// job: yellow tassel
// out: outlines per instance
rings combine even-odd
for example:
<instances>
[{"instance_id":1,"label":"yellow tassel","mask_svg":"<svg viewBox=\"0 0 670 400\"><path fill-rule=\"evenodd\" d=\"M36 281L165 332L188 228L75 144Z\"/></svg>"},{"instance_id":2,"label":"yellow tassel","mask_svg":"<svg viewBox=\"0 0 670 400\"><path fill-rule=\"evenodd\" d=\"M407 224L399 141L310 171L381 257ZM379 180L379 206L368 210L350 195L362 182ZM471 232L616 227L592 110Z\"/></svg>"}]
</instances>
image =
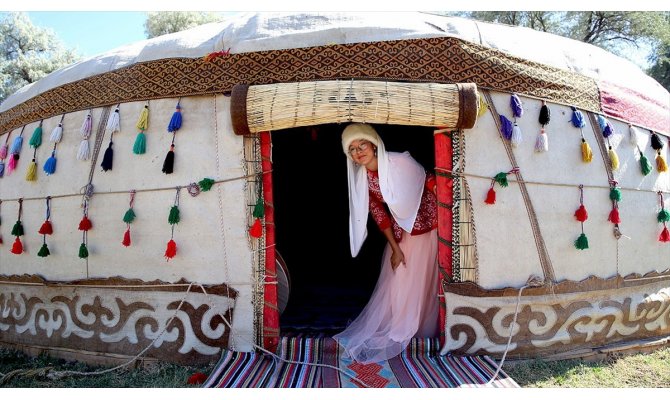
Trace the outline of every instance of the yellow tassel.
<instances>
[{"instance_id":1,"label":"yellow tassel","mask_svg":"<svg viewBox=\"0 0 670 400\"><path fill-rule=\"evenodd\" d=\"M37 164L34 159L33 159L28 168L25 177L26 181L36 181L37 179L36 174L37 168Z\"/></svg>"},{"instance_id":2,"label":"yellow tassel","mask_svg":"<svg viewBox=\"0 0 670 400\"><path fill-rule=\"evenodd\" d=\"M611 164L612 170L617 170L619 167L619 160L618 156L614 150L613 150L610 145L609 152L609 157L611 161Z\"/></svg>"},{"instance_id":3,"label":"yellow tassel","mask_svg":"<svg viewBox=\"0 0 670 400\"><path fill-rule=\"evenodd\" d=\"M668 171L668 166L665 159L663 157L659 152L657 155L656 159L657 169L659 173Z\"/></svg>"},{"instance_id":4,"label":"yellow tassel","mask_svg":"<svg viewBox=\"0 0 670 400\"><path fill-rule=\"evenodd\" d=\"M488 108L486 101L484 100L484 96L480 93L478 91L478 103L477 118L481 117L483 115L487 112Z\"/></svg>"},{"instance_id":5,"label":"yellow tassel","mask_svg":"<svg viewBox=\"0 0 670 400\"><path fill-rule=\"evenodd\" d=\"M583 162L588 163L592 162L593 155L592 151L588 143L584 140L582 140L581 149Z\"/></svg>"},{"instance_id":6,"label":"yellow tassel","mask_svg":"<svg viewBox=\"0 0 670 400\"><path fill-rule=\"evenodd\" d=\"M141 131L145 131L147 129L148 125L148 120L149 112L148 105L145 105L139 117L138 121L136 125L137 129Z\"/></svg>"}]
</instances>

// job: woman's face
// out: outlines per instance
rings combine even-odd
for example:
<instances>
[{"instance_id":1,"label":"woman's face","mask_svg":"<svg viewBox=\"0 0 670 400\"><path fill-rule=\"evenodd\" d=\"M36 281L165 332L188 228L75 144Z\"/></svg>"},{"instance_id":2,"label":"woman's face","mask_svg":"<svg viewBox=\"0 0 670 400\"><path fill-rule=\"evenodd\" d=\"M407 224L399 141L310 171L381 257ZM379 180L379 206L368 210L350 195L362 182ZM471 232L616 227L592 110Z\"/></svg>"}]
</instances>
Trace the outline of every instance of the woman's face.
<instances>
[{"instance_id":1,"label":"woman's face","mask_svg":"<svg viewBox=\"0 0 670 400\"><path fill-rule=\"evenodd\" d=\"M363 139L358 140L354 140L349 146L348 150L354 162L360 165L368 165L376 159L375 150L376 148L373 143Z\"/></svg>"}]
</instances>

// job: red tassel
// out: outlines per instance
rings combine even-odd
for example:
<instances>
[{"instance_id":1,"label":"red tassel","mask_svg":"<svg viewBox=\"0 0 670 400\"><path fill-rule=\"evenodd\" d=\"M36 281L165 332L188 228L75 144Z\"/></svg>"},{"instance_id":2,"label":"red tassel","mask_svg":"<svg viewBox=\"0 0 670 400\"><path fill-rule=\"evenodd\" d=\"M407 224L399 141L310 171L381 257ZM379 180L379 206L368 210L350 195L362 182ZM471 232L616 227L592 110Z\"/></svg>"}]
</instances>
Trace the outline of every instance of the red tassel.
<instances>
[{"instance_id":1,"label":"red tassel","mask_svg":"<svg viewBox=\"0 0 670 400\"><path fill-rule=\"evenodd\" d=\"M3 240L1 235L0 237L0 245L4 244L3 243Z\"/></svg>"},{"instance_id":2,"label":"red tassel","mask_svg":"<svg viewBox=\"0 0 670 400\"><path fill-rule=\"evenodd\" d=\"M175 241L172 239L168 242L167 247L164 256L165 256L167 261L175 256L177 251L177 247Z\"/></svg>"},{"instance_id":3,"label":"red tassel","mask_svg":"<svg viewBox=\"0 0 670 400\"><path fill-rule=\"evenodd\" d=\"M613 208L609 215L608 220L613 223L615 224L619 224L621 222L619 212L617 208Z\"/></svg>"},{"instance_id":4,"label":"red tassel","mask_svg":"<svg viewBox=\"0 0 670 400\"><path fill-rule=\"evenodd\" d=\"M90 220L88 219L86 215L84 215L84 216L80 222L79 225L78 229L82 231L87 231L91 229L92 228L92 224Z\"/></svg>"},{"instance_id":5,"label":"red tassel","mask_svg":"<svg viewBox=\"0 0 670 400\"><path fill-rule=\"evenodd\" d=\"M262 227L261 222L259 218L256 218L255 222L249 230L249 234L253 237L256 238L260 238L262 235Z\"/></svg>"},{"instance_id":6,"label":"red tassel","mask_svg":"<svg viewBox=\"0 0 670 400\"><path fill-rule=\"evenodd\" d=\"M14 243L13 244L11 251L14 254L22 254L23 250L23 246L18 236L17 236Z\"/></svg>"},{"instance_id":7,"label":"red tassel","mask_svg":"<svg viewBox=\"0 0 670 400\"><path fill-rule=\"evenodd\" d=\"M485 202L487 204L495 204L496 200L496 193L493 187L491 187L488 192L487 195Z\"/></svg>"},{"instance_id":8,"label":"red tassel","mask_svg":"<svg viewBox=\"0 0 670 400\"><path fill-rule=\"evenodd\" d=\"M38 233L44 235L51 235L53 232L52 226L49 220L46 220L42 225L40 228Z\"/></svg>"},{"instance_id":9,"label":"red tassel","mask_svg":"<svg viewBox=\"0 0 670 400\"><path fill-rule=\"evenodd\" d=\"M188 379L188 384L195 385L199 385L204 383L208 376L203 373L199 372L192 374Z\"/></svg>"},{"instance_id":10,"label":"red tassel","mask_svg":"<svg viewBox=\"0 0 670 400\"><path fill-rule=\"evenodd\" d=\"M662 242L670 242L670 232L667 227L664 227L659 237L659 241Z\"/></svg>"},{"instance_id":11,"label":"red tassel","mask_svg":"<svg viewBox=\"0 0 670 400\"><path fill-rule=\"evenodd\" d=\"M578 221L583 222L587 220L588 218L588 214L586 209L583 204L582 204L575 212L574 216Z\"/></svg>"},{"instance_id":12,"label":"red tassel","mask_svg":"<svg viewBox=\"0 0 670 400\"><path fill-rule=\"evenodd\" d=\"M128 228L125 233L124 236L122 243L123 245L127 247L131 245L130 229Z\"/></svg>"}]
</instances>

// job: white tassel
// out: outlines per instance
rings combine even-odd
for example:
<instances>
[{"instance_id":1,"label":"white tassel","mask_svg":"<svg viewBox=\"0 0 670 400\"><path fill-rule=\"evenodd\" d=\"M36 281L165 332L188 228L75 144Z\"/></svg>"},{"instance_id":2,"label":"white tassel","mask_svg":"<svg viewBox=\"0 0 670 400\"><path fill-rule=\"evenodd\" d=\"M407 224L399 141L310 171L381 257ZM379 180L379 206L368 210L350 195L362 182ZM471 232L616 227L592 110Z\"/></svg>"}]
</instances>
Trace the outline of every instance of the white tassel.
<instances>
[{"instance_id":1,"label":"white tassel","mask_svg":"<svg viewBox=\"0 0 670 400\"><path fill-rule=\"evenodd\" d=\"M540 133L537 137L536 143L535 146L535 151L538 152L547 152L549 149L548 142L548 138L545 132L545 128L542 128Z\"/></svg>"},{"instance_id":2,"label":"white tassel","mask_svg":"<svg viewBox=\"0 0 670 400\"><path fill-rule=\"evenodd\" d=\"M637 128L631 125L629 125L629 131L630 135L629 139L631 144L635 147L639 147L639 139L641 138L642 134Z\"/></svg>"},{"instance_id":3,"label":"white tassel","mask_svg":"<svg viewBox=\"0 0 670 400\"><path fill-rule=\"evenodd\" d=\"M50 141L57 143L61 142L63 130L62 125L62 124L59 123L57 127L54 128L50 136Z\"/></svg>"},{"instance_id":4,"label":"white tassel","mask_svg":"<svg viewBox=\"0 0 670 400\"><path fill-rule=\"evenodd\" d=\"M511 143L512 147L516 147L521 143L522 139L522 134L521 130L515 122L513 129L511 139Z\"/></svg>"},{"instance_id":5,"label":"white tassel","mask_svg":"<svg viewBox=\"0 0 670 400\"><path fill-rule=\"evenodd\" d=\"M112 133L119 132L120 130L120 122L119 109L118 106L109 118L107 122L106 129L107 132Z\"/></svg>"},{"instance_id":6,"label":"white tassel","mask_svg":"<svg viewBox=\"0 0 670 400\"><path fill-rule=\"evenodd\" d=\"M80 160L84 161L88 160L90 155L89 144L88 139L85 139L81 141L77 155L77 159Z\"/></svg>"},{"instance_id":7,"label":"white tassel","mask_svg":"<svg viewBox=\"0 0 670 400\"><path fill-rule=\"evenodd\" d=\"M80 133L83 139L88 139L90 136L92 129L92 118L90 113L88 113L80 129Z\"/></svg>"}]
</instances>

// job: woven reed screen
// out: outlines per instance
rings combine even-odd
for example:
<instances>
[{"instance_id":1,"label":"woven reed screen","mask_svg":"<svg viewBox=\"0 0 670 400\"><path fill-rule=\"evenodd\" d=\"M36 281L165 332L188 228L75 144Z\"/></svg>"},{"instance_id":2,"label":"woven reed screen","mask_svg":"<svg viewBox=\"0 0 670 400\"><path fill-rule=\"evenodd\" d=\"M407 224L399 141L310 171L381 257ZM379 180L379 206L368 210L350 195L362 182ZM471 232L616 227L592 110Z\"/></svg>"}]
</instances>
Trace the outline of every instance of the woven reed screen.
<instances>
[{"instance_id":1,"label":"woven reed screen","mask_svg":"<svg viewBox=\"0 0 670 400\"><path fill-rule=\"evenodd\" d=\"M360 122L378 124L411 125L469 129L473 127L476 120L478 101L478 95L475 83L454 84L420 83L355 80L346 81L336 80L259 85L235 85L232 94L231 115L235 132L240 135L298 127L330 123Z\"/></svg>"}]
</instances>

